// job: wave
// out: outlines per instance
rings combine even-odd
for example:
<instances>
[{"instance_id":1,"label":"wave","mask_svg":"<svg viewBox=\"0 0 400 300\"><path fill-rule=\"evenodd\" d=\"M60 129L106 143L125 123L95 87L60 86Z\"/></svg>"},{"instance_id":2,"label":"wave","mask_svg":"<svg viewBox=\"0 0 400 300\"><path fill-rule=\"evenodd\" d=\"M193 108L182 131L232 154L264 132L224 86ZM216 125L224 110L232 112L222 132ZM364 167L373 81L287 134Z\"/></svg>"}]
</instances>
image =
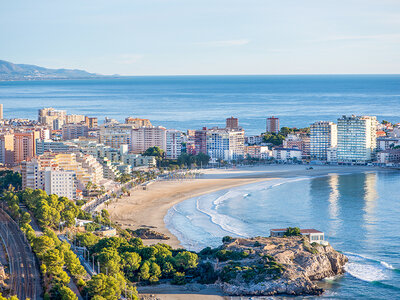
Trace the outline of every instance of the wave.
<instances>
[{"instance_id":1,"label":"wave","mask_svg":"<svg viewBox=\"0 0 400 300\"><path fill-rule=\"evenodd\" d=\"M378 282L389 279L391 276L391 272L398 270L389 263L365 255L348 252L344 253L349 257L349 262L345 266L345 270L352 276L361 280L369 282Z\"/></svg>"}]
</instances>

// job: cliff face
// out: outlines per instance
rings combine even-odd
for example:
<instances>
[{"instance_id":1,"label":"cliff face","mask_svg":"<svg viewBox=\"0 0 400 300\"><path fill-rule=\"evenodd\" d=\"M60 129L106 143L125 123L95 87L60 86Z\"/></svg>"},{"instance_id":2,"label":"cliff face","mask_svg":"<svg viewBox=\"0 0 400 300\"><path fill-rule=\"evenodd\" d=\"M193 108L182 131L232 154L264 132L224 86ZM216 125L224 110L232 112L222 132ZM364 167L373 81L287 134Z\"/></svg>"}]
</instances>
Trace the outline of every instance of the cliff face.
<instances>
[{"instance_id":1,"label":"cliff face","mask_svg":"<svg viewBox=\"0 0 400 300\"><path fill-rule=\"evenodd\" d=\"M265 238L259 237L257 238L245 239L239 238L223 245L222 249L243 253L248 253L248 256L237 261L218 262L215 269L225 275L230 270L236 270L231 275L221 282L221 287L226 294L233 295L273 295L278 294L301 295L309 294L316 295L320 294L324 291L316 286L314 281L344 273L344 265L348 261L347 257L333 249L330 245L324 246L315 243L311 245L307 238L300 237L280 238Z\"/></svg>"}]
</instances>

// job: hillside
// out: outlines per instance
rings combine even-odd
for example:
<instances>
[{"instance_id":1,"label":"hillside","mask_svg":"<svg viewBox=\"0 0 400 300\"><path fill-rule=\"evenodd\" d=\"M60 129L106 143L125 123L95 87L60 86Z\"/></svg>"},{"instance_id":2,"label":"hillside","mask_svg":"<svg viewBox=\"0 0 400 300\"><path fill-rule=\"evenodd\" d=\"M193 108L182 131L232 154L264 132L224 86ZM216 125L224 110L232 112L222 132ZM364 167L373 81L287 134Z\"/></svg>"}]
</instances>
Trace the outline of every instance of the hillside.
<instances>
[{"instance_id":1,"label":"hillside","mask_svg":"<svg viewBox=\"0 0 400 300\"><path fill-rule=\"evenodd\" d=\"M62 69L50 69L38 66L25 64L14 64L8 61L0 60L0 80L33 80L56 79L78 79L98 77L103 76L101 75L87 72L82 70Z\"/></svg>"}]
</instances>

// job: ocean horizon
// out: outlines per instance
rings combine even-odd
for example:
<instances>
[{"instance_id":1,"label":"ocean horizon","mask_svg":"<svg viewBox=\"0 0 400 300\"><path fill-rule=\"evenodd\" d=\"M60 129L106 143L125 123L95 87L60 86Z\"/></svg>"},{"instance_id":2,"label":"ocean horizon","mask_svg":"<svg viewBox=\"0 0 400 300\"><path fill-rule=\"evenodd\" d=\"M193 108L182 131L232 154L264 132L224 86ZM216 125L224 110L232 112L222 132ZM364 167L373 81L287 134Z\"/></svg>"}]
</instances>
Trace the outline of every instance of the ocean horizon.
<instances>
[{"instance_id":1,"label":"ocean horizon","mask_svg":"<svg viewBox=\"0 0 400 300\"><path fill-rule=\"evenodd\" d=\"M249 136L265 132L265 119L273 115L279 117L281 126L296 127L306 127L318 120L336 121L341 115L375 115L381 120L396 122L400 114L400 75L224 75L194 75L192 76L149 76L72 80L14 81L0 81L0 101L4 104L4 118L22 118L37 119L38 108L53 107L57 109L65 109L70 114L84 114L96 117L101 121L107 116L122 122L129 116L149 118L153 124L184 131L203 127L224 126L226 117L237 116L241 125Z\"/></svg>"}]
</instances>

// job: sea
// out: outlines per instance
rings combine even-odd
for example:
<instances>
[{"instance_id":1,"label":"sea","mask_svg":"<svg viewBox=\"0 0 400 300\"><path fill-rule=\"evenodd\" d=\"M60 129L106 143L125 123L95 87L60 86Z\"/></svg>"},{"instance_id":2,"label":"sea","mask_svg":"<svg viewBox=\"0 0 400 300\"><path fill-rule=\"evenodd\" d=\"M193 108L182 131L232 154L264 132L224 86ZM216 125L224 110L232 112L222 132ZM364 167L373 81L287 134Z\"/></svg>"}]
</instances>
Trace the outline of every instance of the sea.
<instances>
[{"instance_id":1,"label":"sea","mask_svg":"<svg viewBox=\"0 0 400 300\"><path fill-rule=\"evenodd\" d=\"M185 248L197 251L207 246L216 247L221 245L222 236L244 237L269 236L269 229L291 227L312 228L323 231L326 239L333 247L346 255L350 259L345 267L346 274L326 279L317 283L327 291L320 297L305 297L311 299L400 299L400 171L383 171L349 172L345 167L343 171L323 176L313 177L309 176L281 178L220 191L185 200L169 210L164 220L170 231L177 236ZM265 168L274 170L275 166ZM292 166L297 169L305 167Z\"/></svg>"},{"instance_id":2,"label":"sea","mask_svg":"<svg viewBox=\"0 0 400 300\"><path fill-rule=\"evenodd\" d=\"M130 116L149 118L154 125L160 125L173 129L183 130L225 125L225 118L232 116L238 117L240 124L250 136L265 132L266 118L273 115L280 118L281 126L298 127L306 127L315 121L324 120L333 121L345 114L374 115L380 120L400 122L400 75L304 75L302 76L174 76L111 78L80 80L7 81L0 82L0 100L4 107L4 117L9 118L22 118L37 119L38 109L45 107L64 109L70 114L84 114L98 118L101 122L106 116L121 121Z\"/></svg>"},{"instance_id":3,"label":"sea","mask_svg":"<svg viewBox=\"0 0 400 300\"><path fill-rule=\"evenodd\" d=\"M235 116L248 135L256 135L265 131L265 119L273 115L280 118L281 126L305 127L318 120L334 121L342 115L375 115L380 120L400 122L400 75L317 75L311 76L176 76L109 78L82 80L56 80L0 82L0 101L4 106L4 117L36 119L38 109L45 107L64 109L70 114L83 114L103 119L107 116L122 121L129 116L149 118L153 124L183 130L224 125L226 117ZM310 227L324 231L327 241L350 258L344 275L319 282L327 291L319 298L334 299L400 299L400 171L378 172L336 173L320 177L287 177L216 192L187 200L171 208L165 219L167 226L180 240L185 247L196 251L206 246L219 246L222 236L269 236L269 229L290 226Z\"/></svg>"}]
</instances>

